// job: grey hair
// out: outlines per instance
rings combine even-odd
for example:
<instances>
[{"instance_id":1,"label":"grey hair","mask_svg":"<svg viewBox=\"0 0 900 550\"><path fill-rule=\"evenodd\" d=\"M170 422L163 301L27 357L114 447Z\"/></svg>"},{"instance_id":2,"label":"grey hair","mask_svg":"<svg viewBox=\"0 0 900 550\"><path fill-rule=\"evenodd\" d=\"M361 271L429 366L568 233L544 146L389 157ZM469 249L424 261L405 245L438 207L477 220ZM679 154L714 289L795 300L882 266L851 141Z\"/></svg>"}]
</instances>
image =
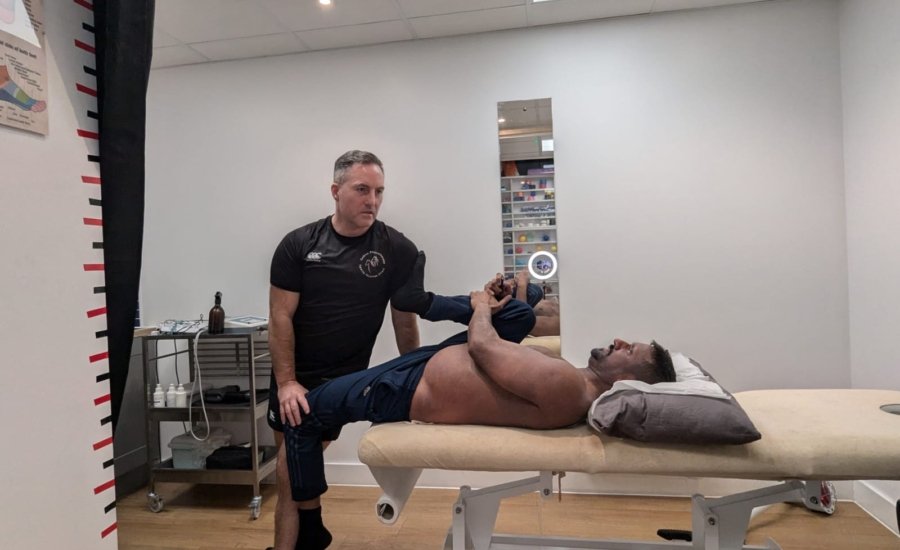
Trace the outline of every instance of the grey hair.
<instances>
[{"instance_id":1,"label":"grey hair","mask_svg":"<svg viewBox=\"0 0 900 550\"><path fill-rule=\"evenodd\" d=\"M343 183L348 169L357 164L368 165L377 165L384 175L384 168L380 159L374 154L368 151L354 150L350 150L341 155L334 163L334 175L333 182L339 185Z\"/></svg>"}]
</instances>

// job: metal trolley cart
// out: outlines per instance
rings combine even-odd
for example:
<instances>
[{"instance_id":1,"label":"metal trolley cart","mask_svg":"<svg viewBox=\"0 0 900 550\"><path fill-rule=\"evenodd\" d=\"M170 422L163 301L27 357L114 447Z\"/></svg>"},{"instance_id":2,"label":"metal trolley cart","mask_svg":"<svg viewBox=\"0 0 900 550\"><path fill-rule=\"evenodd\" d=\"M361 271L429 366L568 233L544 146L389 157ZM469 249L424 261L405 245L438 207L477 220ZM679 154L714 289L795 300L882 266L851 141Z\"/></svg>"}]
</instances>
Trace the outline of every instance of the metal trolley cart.
<instances>
[{"instance_id":1,"label":"metal trolley cart","mask_svg":"<svg viewBox=\"0 0 900 550\"><path fill-rule=\"evenodd\" d=\"M257 421L268 413L268 396L257 397L258 378L269 376L271 363L265 327L253 328L228 328L223 334L213 335L203 333L195 340L196 334L184 333L149 335L142 338L144 388L147 425L147 448L149 476L148 507L152 512L160 512L164 507L164 500L157 492L156 483L163 482L239 485L252 485L253 497L249 505L252 519L258 518L261 506L260 481L275 471L275 447L260 447ZM233 404L206 403L206 410L210 423L223 421L234 422L246 421L250 428L251 469L193 469L175 468L172 459L162 461L159 437L159 423L166 421L183 422L189 420L189 411L193 420L203 420L203 415L197 393L187 407L154 407L152 393L158 381L158 362L167 359L174 361L188 360L190 377L185 386L195 378L195 345L201 379L207 384L206 379L237 379L248 383L250 399L247 403ZM160 340L172 342L171 353L156 354Z\"/></svg>"}]
</instances>

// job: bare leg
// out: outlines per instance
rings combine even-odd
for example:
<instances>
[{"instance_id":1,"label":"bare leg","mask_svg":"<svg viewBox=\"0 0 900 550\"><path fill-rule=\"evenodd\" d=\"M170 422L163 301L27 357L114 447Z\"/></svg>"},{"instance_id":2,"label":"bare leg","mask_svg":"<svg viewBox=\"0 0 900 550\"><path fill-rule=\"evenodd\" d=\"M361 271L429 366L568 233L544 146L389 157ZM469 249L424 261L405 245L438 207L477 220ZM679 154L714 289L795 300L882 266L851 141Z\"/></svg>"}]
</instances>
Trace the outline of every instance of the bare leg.
<instances>
[{"instance_id":1,"label":"bare leg","mask_svg":"<svg viewBox=\"0 0 900 550\"><path fill-rule=\"evenodd\" d=\"M275 550L293 550L297 539L299 528L299 520L296 505L291 498L289 475L287 470L286 451L283 443L284 437L282 433L275 431L275 439L278 450L276 468L277 501L275 509Z\"/></svg>"},{"instance_id":2,"label":"bare leg","mask_svg":"<svg viewBox=\"0 0 900 550\"><path fill-rule=\"evenodd\" d=\"M273 431L278 449L276 469L277 500L275 510L275 550L295 550L299 534L299 520L298 511L315 509L321 506L320 498L297 502L293 501L291 494L289 473L287 467L287 460L283 432ZM330 441L323 441L323 450L329 445Z\"/></svg>"}]
</instances>

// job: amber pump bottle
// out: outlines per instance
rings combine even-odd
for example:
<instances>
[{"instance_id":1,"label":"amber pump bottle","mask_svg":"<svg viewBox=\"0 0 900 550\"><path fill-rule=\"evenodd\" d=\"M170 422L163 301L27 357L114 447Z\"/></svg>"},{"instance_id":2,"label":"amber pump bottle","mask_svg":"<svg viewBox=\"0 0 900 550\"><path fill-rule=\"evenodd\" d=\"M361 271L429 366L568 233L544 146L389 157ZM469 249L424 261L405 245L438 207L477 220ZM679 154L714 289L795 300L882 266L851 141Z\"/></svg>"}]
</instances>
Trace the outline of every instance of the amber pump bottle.
<instances>
[{"instance_id":1,"label":"amber pump bottle","mask_svg":"<svg viewBox=\"0 0 900 550\"><path fill-rule=\"evenodd\" d=\"M225 314L224 310L221 306L221 302L222 292L216 292L215 297L215 303L209 312L208 331L209 334L220 334L224 332L224 328Z\"/></svg>"}]
</instances>

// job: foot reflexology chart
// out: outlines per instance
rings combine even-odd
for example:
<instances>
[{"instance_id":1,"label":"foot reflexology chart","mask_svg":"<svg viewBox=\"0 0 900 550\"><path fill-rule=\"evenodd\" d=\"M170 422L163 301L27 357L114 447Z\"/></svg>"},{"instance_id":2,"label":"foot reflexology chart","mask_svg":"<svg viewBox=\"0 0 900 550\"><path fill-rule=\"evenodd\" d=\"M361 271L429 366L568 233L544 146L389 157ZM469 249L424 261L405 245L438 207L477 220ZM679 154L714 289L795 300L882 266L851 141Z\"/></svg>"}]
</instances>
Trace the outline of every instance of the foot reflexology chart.
<instances>
[{"instance_id":1,"label":"foot reflexology chart","mask_svg":"<svg viewBox=\"0 0 900 550\"><path fill-rule=\"evenodd\" d=\"M46 135L48 130L47 103L47 79L43 21L42 0L0 0L0 124Z\"/></svg>"}]
</instances>

